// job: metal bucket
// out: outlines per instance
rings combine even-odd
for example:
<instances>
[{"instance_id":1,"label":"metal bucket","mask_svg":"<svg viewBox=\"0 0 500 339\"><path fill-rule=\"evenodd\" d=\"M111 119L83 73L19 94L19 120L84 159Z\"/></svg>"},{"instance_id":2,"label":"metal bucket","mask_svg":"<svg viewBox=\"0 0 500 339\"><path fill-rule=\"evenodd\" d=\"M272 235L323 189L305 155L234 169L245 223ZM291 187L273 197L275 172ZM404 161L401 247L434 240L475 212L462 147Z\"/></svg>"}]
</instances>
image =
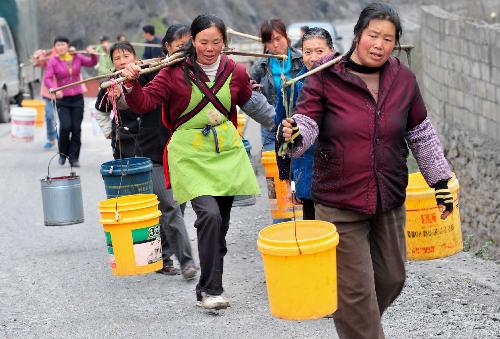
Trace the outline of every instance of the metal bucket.
<instances>
[{"instance_id":1,"label":"metal bucket","mask_svg":"<svg viewBox=\"0 0 500 339\"><path fill-rule=\"evenodd\" d=\"M83 203L80 178L72 169L69 176L51 177L49 172L50 164L55 155L49 162L47 177L41 179L41 186L43 206L44 220L46 226L59 226L76 224L84 222Z\"/></svg>"}]
</instances>

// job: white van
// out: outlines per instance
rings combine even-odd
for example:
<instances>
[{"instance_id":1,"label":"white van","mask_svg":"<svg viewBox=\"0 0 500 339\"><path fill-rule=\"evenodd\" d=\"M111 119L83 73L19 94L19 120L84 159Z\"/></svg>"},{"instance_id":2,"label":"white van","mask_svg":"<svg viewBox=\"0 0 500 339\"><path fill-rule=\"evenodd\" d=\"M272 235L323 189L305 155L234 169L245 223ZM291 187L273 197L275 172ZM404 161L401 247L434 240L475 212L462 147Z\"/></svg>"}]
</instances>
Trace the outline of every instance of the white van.
<instances>
[{"instance_id":1,"label":"white van","mask_svg":"<svg viewBox=\"0 0 500 339\"><path fill-rule=\"evenodd\" d=\"M13 38L9 26L4 18L0 17L0 122L6 122L9 120L10 100L20 93L20 82L18 61Z\"/></svg>"}]
</instances>

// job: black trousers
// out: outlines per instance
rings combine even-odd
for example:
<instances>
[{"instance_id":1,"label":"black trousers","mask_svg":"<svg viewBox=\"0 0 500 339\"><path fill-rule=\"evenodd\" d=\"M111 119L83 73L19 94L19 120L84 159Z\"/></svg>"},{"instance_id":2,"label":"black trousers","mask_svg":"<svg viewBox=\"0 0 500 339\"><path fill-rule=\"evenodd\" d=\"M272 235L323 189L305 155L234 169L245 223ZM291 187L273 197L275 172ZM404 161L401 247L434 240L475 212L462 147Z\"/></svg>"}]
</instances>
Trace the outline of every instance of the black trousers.
<instances>
[{"instance_id":1,"label":"black trousers","mask_svg":"<svg viewBox=\"0 0 500 339\"><path fill-rule=\"evenodd\" d=\"M201 291L211 295L221 295L223 291L222 283L223 267L223 259L227 252L226 242L225 238L229 227L230 214L234 197L230 196L219 197L207 196L202 196L191 200L191 204L197 216L194 226L197 230L199 258L201 273L199 281L196 290L197 299L201 301Z\"/></svg>"},{"instance_id":2,"label":"black trousers","mask_svg":"<svg viewBox=\"0 0 500 339\"><path fill-rule=\"evenodd\" d=\"M59 152L68 156L71 162L78 160L81 146L81 128L84 112L84 102L83 95L77 95L73 96L65 97L57 101L57 106L59 121Z\"/></svg>"},{"instance_id":3,"label":"black trousers","mask_svg":"<svg viewBox=\"0 0 500 339\"><path fill-rule=\"evenodd\" d=\"M303 203L303 220L315 220L315 212L314 201L311 199L301 199Z\"/></svg>"}]
</instances>

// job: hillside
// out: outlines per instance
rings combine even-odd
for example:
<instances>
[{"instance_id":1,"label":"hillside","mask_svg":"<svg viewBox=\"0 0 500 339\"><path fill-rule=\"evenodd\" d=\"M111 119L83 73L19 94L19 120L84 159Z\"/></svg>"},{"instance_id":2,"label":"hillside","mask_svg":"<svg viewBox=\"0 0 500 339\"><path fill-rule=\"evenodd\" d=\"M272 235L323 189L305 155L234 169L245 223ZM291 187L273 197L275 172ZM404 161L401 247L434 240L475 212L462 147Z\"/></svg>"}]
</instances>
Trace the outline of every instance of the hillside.
<instances>
[{"instance_id":1,"label":"hillside","mask_svg":"<svg viewBox=\"0 0 500 339\"><path fill-rule=\"evenodd\" d=\"M137 1L129 0L110 0L105 2L92 0L67 1L61 0L39 0L38 2L41 45L47 47L55 36L59 34L67 35L71 40L82 40L83 44L95 43L100 35L106 34L114 38L119 33L124 33L130 38L141 39L141 28L144 24L153 23L161 36L166 26L175 23L189 23L197 15L203 13L212 13L221 17L227 25L235 29L254 34L258 33L258 25L263 20L275 17L284 18L287 23L295 21L312 20L320 21L341 19L358 14L363 0L350 1L346 0L334 1L320 0L308 2L296 0L242 0L238 1L222 0L154 0ZM64 15L59 13L69 13Z\"/></svg>"}]
</instances>

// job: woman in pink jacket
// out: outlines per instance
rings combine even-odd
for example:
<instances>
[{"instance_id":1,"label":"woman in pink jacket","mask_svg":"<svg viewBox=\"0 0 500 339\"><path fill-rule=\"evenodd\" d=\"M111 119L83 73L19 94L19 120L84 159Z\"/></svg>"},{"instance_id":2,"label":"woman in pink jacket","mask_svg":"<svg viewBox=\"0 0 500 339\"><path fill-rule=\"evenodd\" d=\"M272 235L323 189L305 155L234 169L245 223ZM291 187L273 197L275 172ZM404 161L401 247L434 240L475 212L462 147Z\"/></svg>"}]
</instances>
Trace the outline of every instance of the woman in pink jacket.
<instances>
[{"instance_id":1,"label":"woman in pink jacket","mask_svg":"<svg viewBox=\"0 0 500 339\"><path fill-rule=\"evenodd\" d=\"M55 96L58 115L60 123L59 134L59 151L61 154L59 160L59 165L64 165L67 157L72 167L79 167L79 156L81 145L81 125L83 118L84 108L83 87L79 85L65 89L61 92L57 92ZM50 88L56 88L55 80L58 86L62 86L71 83L79 81L81 78L80 71L82 66L87 67L92 67L96 65L98 61L97 53L91 48L86 48L91 56L85 56L81 54L69 54L69 40L65 37L59 36L54 41L54 47L57 54L50 58L47 64L44 80L45 87Z\"/></svg>"}]
</instances>

